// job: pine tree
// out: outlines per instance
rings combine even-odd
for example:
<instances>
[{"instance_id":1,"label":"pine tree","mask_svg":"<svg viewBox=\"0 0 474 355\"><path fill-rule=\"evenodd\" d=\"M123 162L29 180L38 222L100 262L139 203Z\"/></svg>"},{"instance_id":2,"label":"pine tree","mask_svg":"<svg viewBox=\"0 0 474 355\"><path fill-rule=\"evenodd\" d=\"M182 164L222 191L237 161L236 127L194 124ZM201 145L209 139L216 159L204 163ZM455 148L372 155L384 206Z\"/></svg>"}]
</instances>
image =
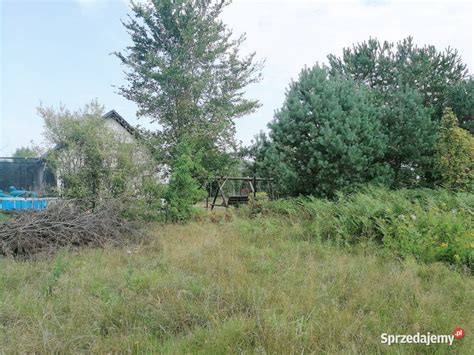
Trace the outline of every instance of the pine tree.
<instances>
[{"instance_id":1,"label":"pine tree","mask_svg":"<svg viewBox=\"0 0 474 355\"><path fill-rule=\"evenodd\" d=\"M407 86L397 90L393 94L389 105L382 106L380 117L382 125L382 130L387 137L387 149L384 158L390 165L392 172L393 180L391 184L394 187L412 186L430 183L433 177L435 150L437 135L437 126L431 117L431 109L423 106L421 95L415 90Z\"/></svg>"},{"instance_id":2,"label":"pine tree","mask_svg":"<svg viewBox=\"0 0 474 355\"><path fill-rule=\"evenodd\" d=\"M384 181L388 174L388 166L382 162L386 148L386 138L382 131L377 115L377 109L372 105L370 93L363 87L358 86L352 81L329 77L327 69L316 66L310 69L305 68L301 73L298 81L291 84L282 108L276 113L276 118L270 125L270 145L268 159L274 159L276 154L281 160L278 169L286 175L278 177L284 181L290 195L309 194L326 197L333 197L337 191L353 184L371 182Z\"/></svg>"},{"instance_id":3,"label":"pine tree","mask_svg":"<svg viewBox=\"0 0 474 355\"><path fill-rule=\"evenodd\" d=\"M446 106L451 107L453 111L459 119L459 126L464 129L468 130L472 134L474 134L474 80L472 76L467 81L463 81L459 82L451 87L449 91L448 97L446 101Z\"/></svg>"},{"instance_id":4,"label":"pine tree","mask_svg":"<svg viewBox=\"0 0 474 355\"><path fill-rule=\"evenodd\" d=\"M350 48L344 48L342 58L332 55L328 56L331 74L338 75L354 80L376 90L381 104L390 104L391 95L401 87L408 86L418 91L422 96L424 106L433 108L432 112L436 121L440 121L443 108L450 95L450 90L454 85L468 81L469 77L466 66L457 51L449 47L443 51L438 51L435 47L430 45L422 47L415 45L411 36L396 43L382 42L372 38L365 42L359 43Z\"/></svg>"},{"instance_id":5,"label":"pine tree","mask_svg":"<svg viewBox=\"0 0 474 355\"><path fill-rule=\"evenodd\" d=\"M330 73L356 82L369 88L373 94L378 107L383 108L381 118L384 131L388 138L388 150L385 159L390 163L394 175L392 184L394 187L424 185L433 187L436 181L434 170L436 156L434 148L443 110L446 105L451 105L459 116L462 127L471 129L474 111L474 102L471 97L473 86L466 67L457 51L451 48L441 51L430 45L421 47L414 45L413 38L409 37L396 43L383 42L373 39L355 45L351 48L344 48L342 58L329 54Z\"/></svg>"}]
</instances>

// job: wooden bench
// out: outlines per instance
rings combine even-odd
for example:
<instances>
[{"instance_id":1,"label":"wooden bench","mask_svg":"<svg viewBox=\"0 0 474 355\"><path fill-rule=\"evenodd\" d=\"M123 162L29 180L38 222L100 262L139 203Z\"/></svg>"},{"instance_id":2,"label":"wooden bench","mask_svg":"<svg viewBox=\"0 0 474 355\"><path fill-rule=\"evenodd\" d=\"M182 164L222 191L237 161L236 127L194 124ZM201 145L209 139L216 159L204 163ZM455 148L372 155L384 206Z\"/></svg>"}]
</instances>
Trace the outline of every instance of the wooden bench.
<instances>
[{"instance_id":1,"label":"wooden bench","mask_svg":"<svg viewBox=\"0 0 474 355\"><path fill-rule=\"evenodd\" d=\"M249 196L243 195L241 196L229 196L227 203L229 206L232 205L237 206L243 204L247 204L249 201Z\"/></svg>"}]
</instances>

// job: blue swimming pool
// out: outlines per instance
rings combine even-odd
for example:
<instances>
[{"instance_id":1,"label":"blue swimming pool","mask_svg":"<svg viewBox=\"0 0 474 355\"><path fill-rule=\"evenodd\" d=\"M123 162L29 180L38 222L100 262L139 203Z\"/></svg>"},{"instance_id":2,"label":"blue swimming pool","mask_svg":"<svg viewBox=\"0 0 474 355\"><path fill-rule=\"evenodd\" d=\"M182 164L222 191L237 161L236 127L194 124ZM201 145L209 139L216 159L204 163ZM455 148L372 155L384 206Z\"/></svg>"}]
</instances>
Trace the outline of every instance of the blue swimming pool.
<instances>
[{"instance_id":1,"label":"blue swimming pool","mask_svg":"<svg viewBox=\"0 0 474 355\"><path fill-rule=\"evenodd\" d=\"M45 209L48 204L48 199L44 198L13 198L7 197L9 198L0 198L0 211L28 210L33 209L38 210Z\"/></svg>"}]
</instances>

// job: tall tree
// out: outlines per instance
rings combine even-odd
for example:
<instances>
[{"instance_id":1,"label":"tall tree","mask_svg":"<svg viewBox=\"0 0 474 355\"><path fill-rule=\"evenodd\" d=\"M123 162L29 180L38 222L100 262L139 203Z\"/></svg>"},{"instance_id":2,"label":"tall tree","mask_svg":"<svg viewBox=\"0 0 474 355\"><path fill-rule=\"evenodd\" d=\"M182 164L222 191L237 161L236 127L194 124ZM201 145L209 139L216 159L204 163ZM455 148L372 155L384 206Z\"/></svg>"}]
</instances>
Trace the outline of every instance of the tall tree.
<instances>
[{"instance_id":1,"label":"tall tree","mask_svg":"<svg viewBox=\"0 0 474 355\"><path fill-rule=\"evenodd\" d=\"M451 107L454 112L459 119L459 126L467 130L472 134L474 134L474 79L472 76L466 81L459 82L451 87L449 93L448 98L446 103L446 107Z\"/></svg>"},{"instance_id":2,"label":"tall tree","mask_svg":"<svg viewBox=\"0 0 474 355\"><path fill-rule=\"evenodd\" d=\"M453 95L460 94L460 92L452 93L453 86L467 83L470 78L467 71L467 66L463 62L457 50L448 47L445 51L438 51L435 47L430 45L422 47L415 45L411 36L397 43L380 42L375 38L355 45L351 48L344 48L342 58L332 55L328 56L331 73L343 76L364 84L377 91L381 99L380 104L390 104L391 95L401 87L408 86L418 91L422 96L424 106L433 108L432 113L435 120L439 122L442 114L443 108ZM472 120L472 114L474 107L471 100L470 107L466 107L461 111L468 117L458 117L462 123Z\"/></svg>"},{"instance_id":3,"label":"tall tree","mask_svg":"<svg viewBox=\"0 0 474 355\"><path fill-rule=\"evenodd\" d=\"M337 191L353 184L381 181L387 178L388 166L382 162L386 147L386 137L382 132L380 123L377 118L378 110L372 105L370 92L362 86L360 87L351 80L342 80L328 76L328 71L324 68L317 66L310 69L304 69L301 73L298 81L291 84L282 108L276 113L276 118L270 125L270 144L263 142L268 162L275 162L280 173L278 178L286 187L286 193L293 195L310 194L332 198Z\"/></svg>"},{"instance_id":4,"label":"tall tree","mask_svg":"<svg viewBox=\"0 0 474 355\"><path fill-rule=\"evenodd\" d=\"M114 53L128 69L126 76L129 86L122 86L119 92L125 97L137 103L139 116L146 116L161 126L161 140L166 147L166 151L177 154L176 147L184 137L212 142L220 151L227 151L234 146L235 119L253 111L259 106L258 101L245 98L243 89L249 84L259 81L262 63L255 62L255 52L244 57L239 54L241 45L245 39L244 35L234 39L231 31L220 19L221 12L231 2L227 0L153 0L148 4L132 4L133 15L124 25L131 37L133 43L123 52Z\"/></svg>"},{"instance_id":5,"label":"tall tree","mask_svg":"<svg viewBox=\"0 0 474 355\"><path fill-rule=\"evenodd\" d=\"M383 133L387 136L387 148L384 160L389 163L393 174L392 187L398 187L422 185L433 179L433 172L435 161L435 148L437 136L437 127L431 116L432 109L423 106L423 97L414 89L406 86L394 91L391 96L390 104L382 105L379 117L381 121Z\"/></svg>"},{"instance_id":6,"label":"tall tree","mask_svg":"<svg viewBox=\"0 0 474 355\"><path fill-rule=\"evenodd\" d=\"M414 45L413 38L409 37L396 43L383 42L373 39L355 45L351 48L344 48L342 57L328 55L331 74L352 80L369 87L373 93L379 107L383 108L380 117L383 123L384 131L388 138L388 147L386 159L391 165L394 175L393 187L423 184L431 186L436 182L435 165L436 158L435 144L443 110L447 105L451 106L459 116L461 127L472 130L474 111L474 102L471 97L473 88L472 80L462 59L457 51L449 47L443 51L439 51L433 46L429 45L421 47Z\"/></svg>"}]
</instances>

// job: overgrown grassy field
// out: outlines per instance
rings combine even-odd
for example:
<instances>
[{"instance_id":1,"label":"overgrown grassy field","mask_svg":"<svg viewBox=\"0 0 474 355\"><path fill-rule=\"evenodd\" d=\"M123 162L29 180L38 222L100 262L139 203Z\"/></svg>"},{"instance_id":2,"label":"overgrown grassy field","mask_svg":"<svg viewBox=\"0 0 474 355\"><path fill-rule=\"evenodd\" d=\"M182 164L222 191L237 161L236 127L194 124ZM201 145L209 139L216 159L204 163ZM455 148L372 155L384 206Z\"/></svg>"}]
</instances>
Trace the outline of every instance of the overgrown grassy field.
<instances>
[{"instance_id":1,"label":"overgrown grassy field","mask_svg":"<svg viewBox=\"0 0 474 355\"><path fill-rule=\"evenodd\" d=\"M474 283L468 261L461 252L472 239L472 197L465 195L432 194L421 191L416 199L407 198L403 191L396 195L377 190L335 203L316 200L281 201L252 210L244 208L231 213L202 214L198 220L186 225L157 225L150 227L149 236L140 243L129 247L62 252L53 258L34 261L0 259L0 352L92 352L237 353L440 353L474 354ZM381 345L380 333L403 334L451 334L457 326L467 331L464 339L454 341L454 345ZM400 246L392 241L402 230L432 240L413 250L407 238ZM444 250L455 244L459 258L443 259L444 254L430 253L428 243L435 250ZM389 224L392 214L398 218Z\"/></svg>"}]
</instances>

